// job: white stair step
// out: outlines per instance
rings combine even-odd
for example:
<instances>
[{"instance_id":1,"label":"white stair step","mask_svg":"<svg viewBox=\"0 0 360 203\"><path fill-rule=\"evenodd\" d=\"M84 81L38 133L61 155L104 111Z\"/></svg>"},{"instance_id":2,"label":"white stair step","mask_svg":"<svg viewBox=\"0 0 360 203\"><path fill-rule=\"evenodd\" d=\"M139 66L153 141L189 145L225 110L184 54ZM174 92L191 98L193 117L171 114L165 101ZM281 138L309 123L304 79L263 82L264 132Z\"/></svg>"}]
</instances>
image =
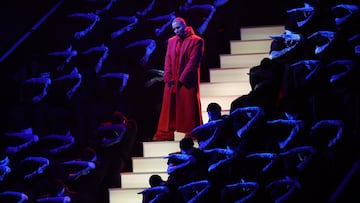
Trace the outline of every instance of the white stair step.
<instances>
[{"instance_id":1,"label":"white stair step","mask_svg":"<svg viewBox=\"0 0 360 203\"><path fill-rule=\"evenodd\" d=\"M268 53L270 49L271 43L270 35L278 35L284 33L284 26L265 26L261 27L247 27L241 28L241 40L231 42L231 54L227 55L220 55L220 66L219 70L210 70L210 82L200 84L200 92L202 109L202 113L204 124L208 121L206 109L207 105L211 102L216 102L220 104L222 108L222 115L229 114L231 102L240 96L247 94L251 91L248 75L249 68L259 65L263 58L268 57ZM166 172L167 166L167 158L162 158L170 153L179 151L179 141L184 137L184 133L175 132L174 141L143 142L143 157L132 157L133 172L121 172L121 188L109 188L109 203L138 203L142 202L142 194L136 194L149 186L149 178L154 174L158 174L165 180L169 177ZM246 79L242 77L246 74ZM194 146L198 146L197 141Z\"/></svg>"},{"instance_id":2,"label":"white stair step","mask_svg":"<svg viewBox=\"0 0 360 203\"><path fill-rule=\"evenodd\" d=\"M265 39L261 40L234 40L230 41L230 53L233 54L244 54L263 53L268 53L270 52L271 42L274 40L270 39Z\"/></svg>"},{"instance_id":3,"label":"white stair step","mask_svg":"<svg viewBox=\"0 0 360 203\"><path fill-rule=\"evenodd\" d=\"M248 82L249 81L249 77L248 72L249 74L249 68L211 68L213 69L209 69L210 78L210 82L229 82L246 81Z\"/></svg>"},{"instance_id":4,"label":"white stair step","mask_svg":"<svg viewBox=\"0 0 360 203\"><path fill-rule=\"evenodd\" d=\"M283 25L271 25L269 26L257 26L251 27L253 26L245 27L241 27L240 30L240 34L241 40L253 40L266 39L270 39L269 35L278 35L284 33L285 29Z\"/></svg>"},{"instance_id":5,"label":"white stair step","mask_svg":"<svg viewBox=\"0 0 360 203\"><path fill-rule=\"evenodd\" d=\"M185 137L185 133L175 131L174 136L174 141L180 141L181 139Z\"/></svg>"},{"instance_id":6,"label":"white stair step","mask_svg":"<svg viewBox=\"0 0 360 203\"><path fill-rule=\"evenodd\" d=\"M132 171L136 173L148 172L152 172L156 171L161 172L166 172L167 167L167 163L168 159L163 157L132 157Z\"/></svg>"},{"instance_id":7,"label":"white stair step","mask_svg":"<svg viewBox=\"0 0 360 203\"><path fill-rule=\"evenodd\" d=\"M163 180L167 180L167 179L169 175L165 172L152 172L140 173L128 172L124 172L120 174L121 178L121 188L145 188L150 187L149 183L149 179L151 176L152 175L156 174L161 176Z\"/></svg>"},{"instance_id":8,"label":"white stair step","mask_svg":"<svg viewBox=\"0 0 360 203\"><path fill-rule=\"evenodd\" d=\"M110 188L108 189L109 193L109 203L141 203L142 201L142 194L136 194L139 192L145 189L146 188L130 188L132 189L126 188Z\"/></svg>"},{"instance_id":9,"label":"white stair step","mask_svg":"<svg viewBox=\"0 0 360 203\"><path fill-rule=\"evenodd\" d=\"M177 141L153 141L149 142L143 142L143 156L146 157L162 157L166 156L170 153L175 152L180 150L179 147L179 142Z\"/></svg>"},{"instance_id":10,"label":"white stair step","mask_svg":"<svg viewBox=\"0 0 360 203\"><path fill-rule=\"evenodd\" d=\"M209 83L205 82L200 84L200 94L201 98L206 97L213 96L211 97L218 96L235 96L233 95L239 96L250 93L251 87L249 83L250 82L225 82Z\"/></svg>"},{"instance_id":11,"label":"white stair step","mask_svg":"<svg viewBox=\"0 0 360 203\"><path fill-rule=\"evenodd\" d=\"M230 110L231 104L231 102L235 100L235 99L239 97L238 95L228 95L226 96L214 96L202 97L201 100L201 105L202 111L206 111L208 105L213 102L217 103L221 106L222 110Z\"/></svg>"},{"instance_id":12,"label":"white stair step","mask_svg":"<svg viewBox=\"0 0 360 203\"><path fill-rule=\"evenodd\" d=\"M179 141L180 141L184 134L180 134L180 132L177 136L175 132L174 138L175 137L174 141L154 141L144 142L142 143L143 147L143 157L164 157L170 154L170 153L177 152L180 150ZM198 145L197 141L196 143L195 141L194 146L197 147Z\"/></svg>"},{"instance_id":13,"label":"white stair step","mask_svg":"<svg viewBox=\"0 0 360 203\"><path fill-rule=\"evenodd\" d=\"M262 59L269 57L269 54L267 53L259 53L257 54L224 54L220 55L220 68L225 68L244 67L251 68L251 67L259 65Z\"/></svg>"}]
</instances>

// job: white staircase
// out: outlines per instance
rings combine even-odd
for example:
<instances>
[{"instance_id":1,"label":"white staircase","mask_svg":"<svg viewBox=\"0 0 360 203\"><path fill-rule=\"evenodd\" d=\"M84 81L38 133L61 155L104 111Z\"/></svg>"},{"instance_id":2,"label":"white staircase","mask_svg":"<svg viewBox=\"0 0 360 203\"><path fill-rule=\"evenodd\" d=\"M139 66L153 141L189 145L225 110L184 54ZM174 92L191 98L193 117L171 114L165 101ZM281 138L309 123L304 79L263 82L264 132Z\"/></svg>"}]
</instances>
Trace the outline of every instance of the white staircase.
<instances>
[{"instance_id":1,"label":"white staircase","mask_svg":"<svg viewBox=\"0 0 360 203\"><path fill-rule=\"evenodd\" d=\"M210 82L200 83L200 91L204 123L207 122L208 118L206 110L207 106L210 102L216 102L220 104L224 114L228 114L230 109L231 102L240 96L249 93L250 89L248 74L250 68L259 64L262 59L268 56L272 39L268 36L282 34L285 26L279 25L269 26L246 27L240 28L241 40L235 40L230 42L230 54L220 55L220 68L210 69ZM167 166L167 159L162 158L172 152L179 151L179 141L184 135L176 132L174 141L148 142L143 142L143 157L132 157L132 172L127 172L121 173L121 188L109 188L109 199L110 203L142 203L142 195L136 194L142 190L149 187L148 181L150 176L154 174L160 175L163 179L167 179L168 175L166 172Z\"/></svg>"}]
</instances>

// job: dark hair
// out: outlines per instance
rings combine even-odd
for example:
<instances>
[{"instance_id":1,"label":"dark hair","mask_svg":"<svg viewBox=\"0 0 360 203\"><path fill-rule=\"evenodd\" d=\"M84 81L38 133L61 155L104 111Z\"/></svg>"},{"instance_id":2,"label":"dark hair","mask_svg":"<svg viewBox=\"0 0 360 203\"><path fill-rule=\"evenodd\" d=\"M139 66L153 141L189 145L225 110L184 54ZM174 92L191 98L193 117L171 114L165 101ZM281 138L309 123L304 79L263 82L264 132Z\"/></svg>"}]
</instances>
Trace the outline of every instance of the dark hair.
<instances>
[{"instance_id":1,"label":"dark hair","mask_svg":"<svg viewBox=\"0 0 360 203\"><path fill-rule=\"evenodd\" d=\"M221 111L221 107L218 103L212 102L213 103L209 103L207 107L207 112L212 111Z\"/></svg>"},{"instance_id":2,"label":"dark hair","mask_svg":"<svg viewBox=\"0 0 360 203\"><path fill-rule=\"evenodd\" d=\"M149 183L151 187L160 186L162 184L163 180L161 176L156 174L152 175L151 176L149 179Z\"/></svg>"},{"instance_id":3,"label":"dark hair","mask_svg":"<svg viewBox=\"0 0 360 203\"><path fill-rule=\"evenodd\" d=\"M194 142L192 138L188 137L184 137L184 138L180 140L180 149L185 150L192 148L194 146Z\"/></svg>"}]
</instances>

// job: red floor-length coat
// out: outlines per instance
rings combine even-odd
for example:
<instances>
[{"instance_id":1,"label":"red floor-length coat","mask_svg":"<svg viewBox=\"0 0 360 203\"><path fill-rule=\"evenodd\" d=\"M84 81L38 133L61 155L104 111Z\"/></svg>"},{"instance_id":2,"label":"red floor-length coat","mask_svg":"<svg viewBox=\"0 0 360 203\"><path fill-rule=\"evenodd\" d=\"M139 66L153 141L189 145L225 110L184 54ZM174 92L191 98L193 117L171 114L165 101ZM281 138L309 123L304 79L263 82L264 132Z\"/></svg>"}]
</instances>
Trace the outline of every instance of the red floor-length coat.
<instances>
[{"instance_id":1,"label":"red floor-length coat","mask_svg":"<svg viewBox=\"0 0 360 203\"><path fill-rule=\"evenodd\" d=\"M204 49L204 42L202 38L196 35L191 27L187 26L186 29L186 37L183 39L176 35L168 39L163 78L165 83L162 105L158 126L158 131L168 132L171 131L169 127L171 116L175 117L175 130L179 132L188 133L194 128L202 123L202 119L200 97L199 89L200 83L200 65ZM179 42L183 42L179 51L179 55L177 57L176 50ZM175 97L170 96L172 91L175 93ZM174 85L170 86L167 84L173 81ZM172 103L174 104L174 108L170 108ZM184 84L185 85L179 85L179 81Z\"/></svg>"}]
</instances>

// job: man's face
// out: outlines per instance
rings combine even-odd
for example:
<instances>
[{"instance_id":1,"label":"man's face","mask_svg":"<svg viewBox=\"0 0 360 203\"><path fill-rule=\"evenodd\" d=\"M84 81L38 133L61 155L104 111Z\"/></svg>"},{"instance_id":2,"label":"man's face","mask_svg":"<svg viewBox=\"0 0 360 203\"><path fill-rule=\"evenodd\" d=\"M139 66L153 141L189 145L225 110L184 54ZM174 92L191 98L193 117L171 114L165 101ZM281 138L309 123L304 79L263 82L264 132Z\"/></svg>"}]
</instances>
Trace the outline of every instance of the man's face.
<instances>
[{"instance_id":1,"label":"man's face","mask_svg":"<svg viewBox=\"0 0 360 203\"><path fill-rule=\"evenodd\" d=\"M173 30L176 35L181 37L184 36L185 32L185 25L182 23L178 21L174 21L172 24L172 26Z\"/></svg>"},{"instance_id":2,"label":"man's face","mask_svg":"<svg viewBox=\"0 0 360 203\"><path fill-rule=\"evenodd\" d=\"M210 121L217 120L221 118L221 111L218 111L214 110L212 111L208 111L208 117Z\"/></svg>"}]
</instances>

